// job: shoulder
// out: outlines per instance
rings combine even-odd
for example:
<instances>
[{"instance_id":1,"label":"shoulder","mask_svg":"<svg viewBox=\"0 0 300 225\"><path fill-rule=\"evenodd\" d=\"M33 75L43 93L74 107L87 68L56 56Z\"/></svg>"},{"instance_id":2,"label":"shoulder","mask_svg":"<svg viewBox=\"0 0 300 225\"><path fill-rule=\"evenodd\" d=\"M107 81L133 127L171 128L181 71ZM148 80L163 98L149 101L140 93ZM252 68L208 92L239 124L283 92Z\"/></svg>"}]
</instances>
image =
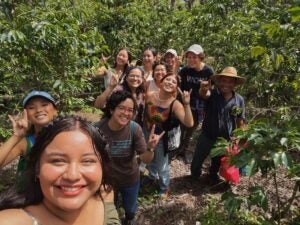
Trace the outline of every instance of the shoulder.
<instances>
[{"instance_id":1,"label":"shoulder","mask_svg":"<svg viewBox=\"0 0 300 225\"><path fill-rule=\"evenodd\" d=\"M206 75L210 76L214 74L214 72L212 68L213 67L208 66L210 65L205 64L203 69L203 73L204 71Z\"/></svg>"},{"instance_id":2,"label":"shoulder","mask_svg":"<svg viewBox=\"0 0 300 225\"><path fill-rule=\"evenodd\" d=\"M30 217L21 209L6 209L8 210L4 210L0 211L0 217L1 225L12 225L16 224L17 225L21 224L24 225L32 225L32 221Z\"/></svg>"},{"instance_id":3,"label":"shoulder","mask_svg":"<svg viewBox=\"0 0 300 225\"><path fill-rule=\"evenodd\" d=\"M110 225L119 225L120 223L118 213L113 202L104 202L105 219L105 224Z\"/></svg>"},{"instance_id":4,"label":"shoulder","mask_svg":"<svg viewBox=\"0 0 300 225\"><path fill-rule=\"evenodd\" d=\"M179 71L178 74L181 75L185 74L189 69L187 66L182 67Z\"/></svg>"},{"instance_id":5,"label":"shoulder","mask_svg":"<svg viewBox=\"0 0 300 225\"><path fill-rule=\"evenodd\" d=\"M239 94L235 92L235 96L237 100L238 101L244 103L244 99L243 96L242 96Z\"/></svg>"},{"instance_id":6,"label":"shoulder","mask_svg":"<svg viewBox=\"0 0 300 225\"><path fill-rule=\"evenodd\" d=\"M176 98L173 102L172 111L173 112L177 111L178 109L183 107L182 103L177 99Z\"/></svg>"},{"instance_id":7,"label":"shoulder","mask_svg":"<svg viewBox=\"0 0 300 225\"><path fill-rule=\"evenodd\" d=\"M131 132L135 133L133 134L136 135L142 133L142 129L140 125L136 122L132 120L131 120L129 124Z\"/></svg>"}]
</instances>

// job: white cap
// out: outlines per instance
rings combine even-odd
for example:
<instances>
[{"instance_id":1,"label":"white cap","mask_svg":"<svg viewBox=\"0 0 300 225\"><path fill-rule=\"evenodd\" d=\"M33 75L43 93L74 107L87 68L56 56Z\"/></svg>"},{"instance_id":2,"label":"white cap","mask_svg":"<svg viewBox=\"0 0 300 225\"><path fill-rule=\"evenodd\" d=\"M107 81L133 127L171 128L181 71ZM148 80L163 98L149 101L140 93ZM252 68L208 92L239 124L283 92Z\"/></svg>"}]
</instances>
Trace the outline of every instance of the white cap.
<instances>
[{"instance_id":1,"label":"white cap","mask_svg":"<svg viewBox=\"0 0 300 225\"><path fill-rule=\"evenodd\" d=\"M172 49L168 49L165 54L165 56L168 52L169 53L176 57L178 56L176 50Z\"/></svg>"},{"instance_id":2,"label":"white cap","mask_svg":"<svg viewBox=\"0 0 300 225\"><path fill-rule=\"evenodd\" d=\"M196 44L194 44L190 46L185 53L186 55L188 52L192 52L197 55L201 54L205 51L203 49L200 45Z\"/></svg>"}]
</instances>

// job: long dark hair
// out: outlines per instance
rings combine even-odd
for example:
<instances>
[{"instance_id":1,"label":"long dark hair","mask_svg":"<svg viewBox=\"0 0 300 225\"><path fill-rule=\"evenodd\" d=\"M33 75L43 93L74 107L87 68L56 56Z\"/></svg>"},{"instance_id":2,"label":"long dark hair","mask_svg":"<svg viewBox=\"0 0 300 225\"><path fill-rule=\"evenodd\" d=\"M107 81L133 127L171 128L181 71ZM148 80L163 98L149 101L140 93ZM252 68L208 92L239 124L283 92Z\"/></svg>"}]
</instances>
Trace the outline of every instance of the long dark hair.
<instances>
[{"instance_id":1,"label":"long dark hair","mask_svg":"<svg viewBox=\"0 0 300 225\"><path fill-rule=\"evenodd\" d=\"M128 56L128 64L126 64L122 72L122 74L126 74L127 71L129 67L130 62L131 64L132 59L132 55L130 51L128 50L130 49L128 49L124 47L124 48L119 49L119 50L115 58L114 67L115 69L117 65L117 59L116 61L117 55L118 55L120 51L125 50L127 52Z\"/></svg>"},{"instance_id":2,"label":"long dark hair","mask_svg":"<svg viewBox=\"0 0 300 225\"><path fill-rule=\"evenodd\" d=\"M91 138L95 152L99 159L103 171L103 175L101 184L103 185L105 191L111 191L112 189L109 164L109 156L107 150L107 144L103 134L98 128L94 127L92 123L88 122L77 116L59 116L42 129L36 140L36 142L28 156L28 162L27 167L19 183L20 187L12 187L6 192L0 194L0 209L15 208L19 208L40 203L44 198L37 175L39 172L39 163L41 156L45 149L60 132L79 130L85 133ZM99 190L95 194L100 196L102 199L99 186Z\"/></svg>"}]
</instances>

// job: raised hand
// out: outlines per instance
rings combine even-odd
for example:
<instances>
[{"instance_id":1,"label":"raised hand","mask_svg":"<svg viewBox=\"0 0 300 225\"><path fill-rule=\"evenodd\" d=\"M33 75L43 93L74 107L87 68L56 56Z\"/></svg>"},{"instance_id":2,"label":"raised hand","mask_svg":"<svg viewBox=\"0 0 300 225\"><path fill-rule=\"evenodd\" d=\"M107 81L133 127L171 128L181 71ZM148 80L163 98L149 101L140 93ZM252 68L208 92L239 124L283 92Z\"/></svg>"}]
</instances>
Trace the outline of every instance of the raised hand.
<instances>
[{"instance_id":1,"label":"raised hand","mask_svg":"<svg viewBox=\"0 0 300 225\"><path fill-rule=\"evenodd\" d=\"M207 91L211 89L211 80L207 80L209 81L200 81L200 88L201 90L206 92Z\"/></svg>"},{"instance_id":2,"label":"raised hand","mask_svg":"<svg viewBox=\"0 0 300 225\"><path fill-rule=\"evenodd\" d=\"M164 131L160 134L158 135L154 133L155 129L155 125L153 125L151 131L148 142L148 147L152 149L154 149L157 145L158 143L165 133L165 131Z\"/></svg>"},{"instance_id":3,"label":"raised hand","mask_svg":"<svg viewBox=\"0 0 300 225\"><path fill-rule=\"evenodd\" d=\"M24 137L26 134L29 128L29 124L28 117L26 109L24 109L23 114L24 115L20 118L14 117L10 115L9 116L10 121L12 122L13 128L13 134L18 137Z\"/></svg>"},{"instance_id":4,"label":"raised hand","mask_svg":"<svg viewBox=\"0 0 300 225\"><path fill-rule=\"evenodd\" d=\"M177 55L176 62L176 68L178 68L182 65L184 56L184 51L182 50L180 55L178 57Z\"/></svg>"},{"instance_id":5,"label":"raised hand","mask_svg":"<svg viewBox=\"0 0 300 225\"><path fill-rule=\"evenodd\" d=\"M101 60L105 65L107 62L111 57L112 56L105 57L102 53L101 56Z\"/></svg>"},{"instance_id":6,"label":"raised hand","mask_svg":"<svg viewBox=\"0 0 300 225\"><path fill-rule=\"evenodd\" d=\"M110 86L114 88L114 87L118 85L119 81L119 77L118 74L112 74L112 76L110 82Z\"/></svg>"},{"instance_id":7,"label":"raised hand","mask_svg":"<svg viewBox=\"0 0 300 225\"><path fill-rule=\"evenodd\" d=\"M192 90L191 88L190 91L182 91L178 86L178 91L180 94L182 99L183 105L188 105L190 102L190 97Z\"/></svg>"}]
</instances>

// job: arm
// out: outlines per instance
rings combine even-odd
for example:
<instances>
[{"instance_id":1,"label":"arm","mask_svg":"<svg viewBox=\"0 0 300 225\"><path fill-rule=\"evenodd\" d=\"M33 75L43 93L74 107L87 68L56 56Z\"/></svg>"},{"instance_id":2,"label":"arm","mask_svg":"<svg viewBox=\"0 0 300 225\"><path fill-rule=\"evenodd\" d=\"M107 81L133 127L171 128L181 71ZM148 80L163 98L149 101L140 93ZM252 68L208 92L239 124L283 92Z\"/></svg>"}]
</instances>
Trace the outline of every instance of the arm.
<instances>
[{"instance_id":1,"label":"arm","mask_svg":"<svg viewBox=\"0 0 300 225\"><path fill-rule=\"evenodd\" d=\"M26 142L25 138L21 138L14 135L13 134L0 148L0 168L2 168L7 165L19 156L21 155L25 155L26 147Z\"/></svg>"},{"instance_id":2,"label":"arm","mask_svg":"<svg viewBox=\"0 0 300 225\"><path fill-rule=\"evenodd\" d=\"M194 123L192 112L190 106L190 97L192 90L192 89L189 91L180 91L182 90L178 88L179 93L180 93L183 104L182 105L179 101L175 101L173 106L172 113L174 113L176 117L180 120L181 123L187 127L193 127Z\"/></svg>"},{"instance_id":3,"label":"arm","mask_svg":"<svg viewBox=\"0 0 300 225\"><path fill-rule=\"evenodd\" d=\"M187 127L193 127L194 123L192 112L189 103L185 104L182 105L179 101L175 101L177 102L174 102L173 110L172 110L175 116L179 119L181 123Z\"/></svg>"},{"instance_id":4,"label":"arm","mask_svg":"<svg viewBox=\"0 0 300 225\"><path fill-rule=\"evenodd\" d=\"M158 135L154 134L155 126L156 125L153 125L151 131L148 142L147 147L147 151L143 153L139 156L142 162L147 163L145 164L150 163L154 156L154 151L159 141L163 136L165 132L164 131L160 134Z\"/></svg>"},{"instance_id":5,"label":"arm","mask_svg":"<svg viewBox=\"0 0 300 225\"><path fill-rule=\"evenodd\" d=\"M108 97L110 96L114 89L117 85L119 80L117 75L113 73L110 84L102 94L98 96L97 97L95 101L94 106L97 108L104 108Z\"/></svg>"},{"instance_id":6,"label":"arm","mask_svg":"<svg viewBox=\"0 0 300 225\"><path fill-rule=\"evenodd\" d=\"M102 91L102 94L98 96L97 97L94 104L95 107L100 109L105 107L105 106L107 99L111 94L114 88L114 87L111 86L111 85L107 87L103 93Z\"/></svg>"},{"instance_id":7,"label":"arm","mask_svg":"<svg viewBox=\"0 0 300 225\"><path fill-rule=\"evenodd\" d=\"M107 74L107 68L105 66L101 66L101 67L97 69L96 74L96 76L100 76L100 77L108 75Z\"/></svg>"},{"instance_id":8,"label":"arm","mask_svg":"<svg viewBox=\"0 0 300 225\"><path fill-rule=\"evenodd\" d=\"M26 147L26 142L25 138L24 138L27 132L28 128L28 121L27 112L25 109L23 113L23 118L17 121L11 116L9 116L10 121L11 120L13 127L13 134L0 148L0 168L1 168L8 164L16 158L21 155L25 155Z\"/></svg>"}]
</instances>

